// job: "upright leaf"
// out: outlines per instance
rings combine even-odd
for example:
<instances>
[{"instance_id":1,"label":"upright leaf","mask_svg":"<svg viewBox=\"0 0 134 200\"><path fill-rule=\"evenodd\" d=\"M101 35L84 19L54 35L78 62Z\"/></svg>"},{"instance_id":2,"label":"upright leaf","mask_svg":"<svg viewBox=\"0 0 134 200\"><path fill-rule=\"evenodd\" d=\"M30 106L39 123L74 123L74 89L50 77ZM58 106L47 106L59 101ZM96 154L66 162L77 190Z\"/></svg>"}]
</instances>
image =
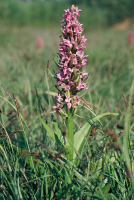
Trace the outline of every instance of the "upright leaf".
<instances>
[{"instance_id":1,"label":"upright leaf","mask_svg":"<svg viewBox=\"0 0 134 200\"><path fill-rule=\"evenodd\" d=\"M37 111L38 117L40 121L44 127L53 139L55 139L55 134L53 130L43 121L40 115L38 109L38 105L37 107Z\"/></svg>"},{"instance_id":2,"label":"upright leaf","mask_svg":"<svg viewBox=\"0 0 134 200\"><path fill-rule=\"evenodd\" d=\"M77 152L80 156L82 153L82 151L85 143L86 143L88 135L92 127L97 120L98 122L100 118L101 120L101 118L109 115L113 116L114 115L118 115L118 113L105 113L101 114L95 117L88 121L81 127L79 131L75 133L74 138L74 148L76 149L76 153L74 153L74 157L72 158L76 159L76 154ZM75 162L77 162L76 160Z\"/></svg>"}]
</instances>

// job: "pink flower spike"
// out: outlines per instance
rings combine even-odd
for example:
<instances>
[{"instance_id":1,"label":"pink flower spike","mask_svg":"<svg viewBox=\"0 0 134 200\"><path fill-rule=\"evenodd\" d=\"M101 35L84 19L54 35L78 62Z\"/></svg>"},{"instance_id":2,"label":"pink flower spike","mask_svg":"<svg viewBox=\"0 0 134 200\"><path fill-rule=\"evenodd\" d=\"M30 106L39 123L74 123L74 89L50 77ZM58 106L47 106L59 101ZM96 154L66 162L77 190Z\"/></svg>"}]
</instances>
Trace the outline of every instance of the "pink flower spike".
<instances>
[{"instance_id":1,"label":"pink flower spike","mask_svg":"<svg viewBox=\"0 0 134 200\"><path fill-rule=\"evenodd\" d=\"M130 31L128 34L128 44L132 45L133 41L133 31Z\"/></svg>"},{"instance_id":2,"label":"pink flower spike","mask_svg":"<svg viewBox=\"0 0 134 200\"><path fill-rule=\"evenodd\" d=\"M42 37L37 37L36 42L36 47L37 49L41 49L43 46L43 41Z\"/></svg>"},{"instance_id":3,"label":"pink flower spike","mask_svg":"<svg viewBox=\"0 0 134 200\"><path fill-rule=\"evenodd\" d=\"M56 106L52 108L57 110L65 105L66 105L67 109L70 109L72 105L79 105L80 102L77 96L77 93L83 89L87 89L87 84L83 82L86 81L84 80L88 77L88 73L86 73L84 69L82 72L83 67L86 63L87 59L87 55L84 55L85 43L87 39L82 35L83 31L82 24L80 24L78 18L81 11L77 6L73 5L70 9L64 10L64 13L63 18L61 22L62 35L59 36L60 40L59 47L59 60L58 64L59 70L56 74L57 83L56 86L59 92L58 95L55 96L56 100ZM66 97L70 95L70 98Z\"/></svg>"}]
</instances>

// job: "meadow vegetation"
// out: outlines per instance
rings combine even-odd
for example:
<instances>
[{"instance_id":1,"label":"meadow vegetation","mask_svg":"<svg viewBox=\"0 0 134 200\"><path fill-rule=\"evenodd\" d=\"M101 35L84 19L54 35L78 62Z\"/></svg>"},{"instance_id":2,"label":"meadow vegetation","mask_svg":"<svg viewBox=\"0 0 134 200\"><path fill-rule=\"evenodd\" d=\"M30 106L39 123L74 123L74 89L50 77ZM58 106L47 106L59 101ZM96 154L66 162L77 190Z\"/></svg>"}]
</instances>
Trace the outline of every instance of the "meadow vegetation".
<instances>
[{"instance_id":1,"label":"meadow vegetation","mask_svg":"<svg viewBox=\"0 0 134 200\"><path fill-rule=\"evenodd\" d=\"M133 0L117 0L119 1L114 0L110 1L104 0L60 0L57 1L53 0L46 0L42 1L38 0L0 0L0 22L9 26L26 26L47 27L53 27L61 21L61 17L63 13L63 9L69 7L73 4L79 5L84 12L81 15L81 21L86 29L90 29L95 28L109 26L122 21L128 18L133 21L134 19L134 4Z\"/></svg>"},{"instance_id":2,"label":"meadow vegetation","mask_svg":"<svg viewBox=\"0 0 134 200\"><path fill-rule=\"evenodd\" d=\"M66 159L66 151L59 143L54 141L50 136L49 131L41 121L38 116L57 133L61 132L65 137L66 133L65 117L55 113L51 114L52 108L54 101L53 95L57 92L47 68L53 73L59 70L54 62L58 62L59 35L61 34L60 25L62 11L70 5L63 2L58 12L55 10L58 8L51 5L51 9L42 7L42 13L40 12L40 17L36 22L37 11L37 7L29 2L23 2L29 4L25 9L26 18L19 17L21 10L17 13L11 9L13 11L9 18L3 17L1 21L2 27L0 31L0 85L2 85L0 89L0 199L41 199L39 200L47 199L109 199L134 199L133 155L134 131L134 59L134 44L128 45L127 37L130 27L124 30L116 30L111 27L106 29L106 19L100 17L91 10L91 17L85 20L88 10L84 5L78 6L83 10L79 21L83 23L85 29L84 34L87 38L85 54L89 54L86 72L90 73L88 81L88 90L84 96L84 106L77 110L77 114L74 118L75 125L74 129L76 133L84 123L103 113L118 113L118 115L110 115L92 123L82 151L82 156L77 157L79 164L75 165L72 160ZM41 49L36 49L36 37L41 36L43 40L43 45ZM49 16L55 11L55 16L51 24ZM34 6L31 19L29 12L30 5ZM98 19L99 17L100 22L95 23L91 18ZM100 27L102 22L103 24L105 28ZM37 116L37 105L39 114ZM134 30L133 25L130 30ZM9 16L8 9L6 14ZM47 14L43 11L46 9ZM20 1L17 6L22 3Z\"/></svg>"}]
</instances>

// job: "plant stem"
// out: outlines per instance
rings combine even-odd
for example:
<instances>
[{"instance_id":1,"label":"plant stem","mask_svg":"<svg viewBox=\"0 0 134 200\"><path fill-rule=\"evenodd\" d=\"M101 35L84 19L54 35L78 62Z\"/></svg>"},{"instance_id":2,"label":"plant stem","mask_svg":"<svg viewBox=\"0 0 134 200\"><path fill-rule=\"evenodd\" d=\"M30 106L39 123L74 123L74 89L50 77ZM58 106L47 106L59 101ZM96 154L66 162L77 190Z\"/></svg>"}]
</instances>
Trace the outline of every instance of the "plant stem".
<instances>
[{"instance_id":1,"label":"plant stem","mask_svg":"<svg viewBox=\"0 0 134 200\"><path fill-rule=\"evenodd\" d=\"M70 145L71 146L75 145L74 144L74 129L73 114L73 109L71 108L72 109L67 109L68 118L67 118L66 122L68 137ZM72 161L73 157L73 152L74 154L72 146L71 149L69 156L69 157Z\"/></svg>"}]
</instances>

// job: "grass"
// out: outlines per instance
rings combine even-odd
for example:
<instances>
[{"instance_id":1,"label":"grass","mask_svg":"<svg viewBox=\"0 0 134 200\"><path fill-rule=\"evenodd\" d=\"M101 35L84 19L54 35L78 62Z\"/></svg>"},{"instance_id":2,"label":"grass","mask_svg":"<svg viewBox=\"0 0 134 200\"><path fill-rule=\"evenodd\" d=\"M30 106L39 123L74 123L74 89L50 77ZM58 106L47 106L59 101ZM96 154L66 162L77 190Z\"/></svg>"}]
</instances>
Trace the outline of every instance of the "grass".
<instances>
[{"instance_id":1,"label":"grass","mask_svg":"<svg viewBox=\"0 0 134 200\"><path fill-rule=\"evenodd\" d=\"M21 27L23 26L27 26L46 27L55 27L55 24L57 24L61 21L61 17L63 13L63 9L64 9L71 6L73 4L69 1L63 1L47 0L42 2L40 1L19 1L13 0L11 1L1 0L0 11L0 22L5 25L5 24L9 26L17 26ZM83 2L80 6L83 11L84 11L81 15L81 20L82 24L84 21L84 26L89 28L105 26L108 24L107 19L108 19L106 15L107 14L107 10L103 8L103 9L96 7L88 6ZM91 17L86 17L89 16Z\"/></svg>"},{"instance_id":2,"label":"grass","mask_svg":"<svg viewBox=\"0 0 134 200\"><path fill-rule=\"evenodd\" d=\"M77 167L70 161L66 159L65 152L60 145L50 138L48 133L39 120L37 114L37 104L39 107L39 111L42 118L51 128L55 130L55 126L52 120L50 113L54 104L52 96L47 94L46 91L57 92L52 83L51 77L47 73L48 59L49 61L49 67L52 73L57 70L54 60L59 61L57 57L60 29L41 29L24 27L20 28L16 27L3 26L0 33L1 44L0 47L0 61L1 65L0 74L0 84L4 86L0 88L0 108L2 112L0 115L1 130L0 145L0 191L1 199L95 199L132 199L134 192L132 168L133 158L134 124L133 111L134 93L133 95L134 61L133 55L134 47L130 49L127 43L127 35L129 30L120 31L112 29L85 30L84 34L87 39L85 53L89 55L88 59L87 72L90 72L89 83L89 89L84 97L88 104L92 109L87 110L84 107L76 113L82 117L75 117L75 130L77 130L89 119L96 115L106 112L115 112L120 114L117 116L111 116L101 119L102 124L96 123L90 131L89 136L83 150L83 156L78 158L80 163ZM44 42L42 50L40 52L36 50L36 40L37 36L41 36ZM59 115L55 115L57 121L61 130L65 134L64 118ZM19 111L15 104L16 99ZM9 93L7 96L5 90ZM12 100L9 96L10 93Z\"/></svg>"}]
</instances>

